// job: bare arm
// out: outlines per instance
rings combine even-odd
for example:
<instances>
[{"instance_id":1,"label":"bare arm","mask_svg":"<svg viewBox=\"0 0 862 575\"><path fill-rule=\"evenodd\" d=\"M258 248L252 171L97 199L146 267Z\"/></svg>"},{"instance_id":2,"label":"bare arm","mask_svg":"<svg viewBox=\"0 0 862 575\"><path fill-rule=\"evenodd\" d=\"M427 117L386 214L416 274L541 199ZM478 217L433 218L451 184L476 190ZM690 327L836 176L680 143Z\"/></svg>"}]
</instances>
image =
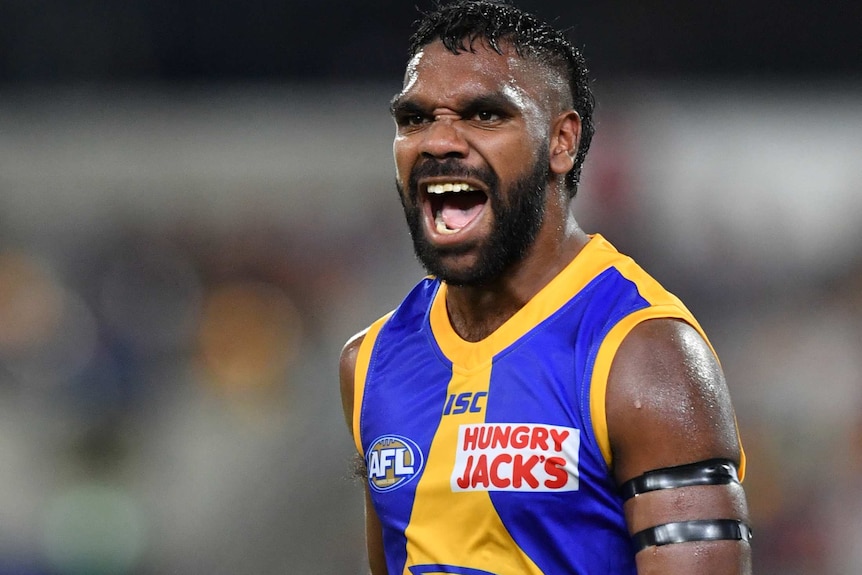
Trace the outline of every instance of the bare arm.
<instances>
[{"instance_id":1,"label":"bare arm","mask_svg":"<svg viewBox=\"0 0 862 575\"><path fill-rule=\"evenodd\" d=\"M341 354L339 367L341 398L345 421L351 434L353 434L354 376L358 350L364 338L364 334L360 333L349 341L344 347ZM371 503L367 482L364 482L365 496L365 514L366 546L369 559L371 575L386 575L386 567L382 541L382 534L379 519Z\"/></svg>"},{"instance_id":2,"label":"bare arm","mask_svg":"<svg viewBox=\"0 0 862 575\"><path fill-rule=\"evenodd\" d=\"M648 471L719 458L740 462L741 453L733 410L722 371L710 348L694 328L680 321L664 319L647 321L635 327L622 344L612 366L607 391L607 415L615 478L621 484ZM628 500L624 509L631 534L662 524L693 520L748 519L745 495L741 484L680 487L644 493ZM752 572L749 543L733 540L694 541L649 547L640 551L636 558L639 575L663 574L748 575Z\"/></svg>"}]
</instances>

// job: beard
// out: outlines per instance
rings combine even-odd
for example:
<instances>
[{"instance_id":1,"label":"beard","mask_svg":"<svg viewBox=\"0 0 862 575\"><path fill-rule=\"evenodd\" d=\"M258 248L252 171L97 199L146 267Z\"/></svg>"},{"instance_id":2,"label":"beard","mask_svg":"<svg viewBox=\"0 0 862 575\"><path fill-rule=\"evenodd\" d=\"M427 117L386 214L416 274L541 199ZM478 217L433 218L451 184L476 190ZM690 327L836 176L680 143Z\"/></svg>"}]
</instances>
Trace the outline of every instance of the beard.
<instances>
[{"instance_id":1,"label":"beard","mask_svg":"<svg viewBox=\"0 0 862 575\"><path fill-rule=\"evenodd\" d=\"M501 193L498 176L491 168L471 169L461 166L457 160L427 161L413 171L408 182L408 194L404 193L403 187L396 182L417 258L429 274L455 286L478 286L487 284L498 278L523 258L535 241L544 220L549 172L547 147L542 146L543 151L522 177L509 186L505 194ZM424 234L422 208L419 201L418 178L431 176L451 176L453 180L473 176L486 184L493 217L491 234L481 243L445 248L434 246ZM445 264L445 256L462 254L479 247L475 265L465 268L455 268Z\"/></svg>"}]
</instances>

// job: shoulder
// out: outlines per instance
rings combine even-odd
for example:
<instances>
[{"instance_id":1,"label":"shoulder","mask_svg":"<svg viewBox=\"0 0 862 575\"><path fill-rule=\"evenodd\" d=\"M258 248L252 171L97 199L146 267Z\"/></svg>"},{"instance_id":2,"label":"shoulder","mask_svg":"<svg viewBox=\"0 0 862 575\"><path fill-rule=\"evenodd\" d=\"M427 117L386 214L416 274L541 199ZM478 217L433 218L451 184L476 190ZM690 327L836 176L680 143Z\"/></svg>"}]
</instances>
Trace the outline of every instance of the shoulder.
<instances>
[{"instance_id":1,"label":"shoulder","mask_svg":"<svg viewBox=\"0 0 862 575\"><path fill-rule=\"evenodd\" d=\"M733 411L723 372L713 350L697 329L684 321L673 319L650 319L637 324L622 342L612 364L606 398L607 420L616 480L622 482L652 469L672 466L719 457L740 461L741 454Z\"/></svg>"},{"instance_id":2,"label":"shoulder","mask_svg":"<svg viewBox=\"0 0 862 575\"><path fill-rule=\"evenodd\" d=\"M364 340L370 328L366 328L355 334L348 339L342 348L340 356L340 365L342 373L346 367L351 370L355 365L357 355L360 347Z\"/></svg>"},{"instance_id":3,"label":"shoulder","mask_svg":"<svg viewBox=\"0 0 862 575\"><path fill-rule=\"evenodd\" d=\"M353 432L353 413L355 393L357 367L363 359L367 362L370 350L362 347L367 341L369 346L374 344L380 331L392 316L394 312L390 312L374 322L368 327L349 338L342 348L339 363L339 371L340 391L344 417L349 429Z\"/></svg>"},{"instance_id":4,"label":"shoulder","mask_svg":"<svg viewBox=\"0 0 862 575\"><path fill-rule=\"evenodd\" d=\"M368 331L368 327L366 329L354 335L345 343L340 354L339 373L341 399L344 415L348 428L352 430L353 407L354 401L354 377L358 353Z\"/></svg>"}]
</instances>

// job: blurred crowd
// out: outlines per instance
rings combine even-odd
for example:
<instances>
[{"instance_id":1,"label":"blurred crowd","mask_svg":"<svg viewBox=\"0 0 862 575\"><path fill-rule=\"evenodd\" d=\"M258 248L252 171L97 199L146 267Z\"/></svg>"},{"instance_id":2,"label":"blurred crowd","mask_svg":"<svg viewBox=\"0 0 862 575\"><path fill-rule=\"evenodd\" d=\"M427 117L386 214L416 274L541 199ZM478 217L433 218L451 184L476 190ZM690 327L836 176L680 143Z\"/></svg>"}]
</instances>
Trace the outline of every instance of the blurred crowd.
<instances>
[{"instance_id":1,"label":"blurred crowd","mask_svg":"<svg viewBox=\"0 0 862 575\"><path fill-rule=\"evenodd\" d=\"M0 487L0 574L232 573L347 573L361 551L356 529L360 498L349 480L346 435L337 403L334 344L327 339L329 300L339 298L357 274L345 265L346 255L308 245L288 230L252 228L229 234L198 229L129 230L65 252L62 260L26 245L5 245L0 252Z\"/></svg>"},{"instance_id":2,"label":"blurred crowd","mask_svg":"<svg viewBox=\"0 0 862 575\"><path fill-rule=\"evenodd\" d=\"M63 99L28 93L0 94L6 129L0 131L0 575L312 574L363 573L362 487L351 475L352 449L337 395L337 357L345 339L393 307L422 272L414 261L394 190L386 88L336 88L174 93L66 94ZM689 305L709 333L727 373L749 462L746 484L753 518L756 573L840 575L862 571L862 308L862 169L846 165L862 148L862 108L849 96L825 111L822 131L785 126L781 111L798 103L753 93L758 105L727 112L722 92L660 91L628 86L600 95L599 128L576 206L583 224L634 256Z\"/></svg>"}]
</instances>

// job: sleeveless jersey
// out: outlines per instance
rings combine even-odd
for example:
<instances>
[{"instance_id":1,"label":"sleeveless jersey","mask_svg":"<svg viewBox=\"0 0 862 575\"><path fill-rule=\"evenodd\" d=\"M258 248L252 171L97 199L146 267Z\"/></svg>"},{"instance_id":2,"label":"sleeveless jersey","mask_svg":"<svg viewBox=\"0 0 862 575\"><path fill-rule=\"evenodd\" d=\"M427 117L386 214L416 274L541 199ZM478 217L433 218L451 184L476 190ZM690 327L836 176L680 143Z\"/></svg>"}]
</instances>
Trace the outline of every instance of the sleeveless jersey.
<instances>
[{"instance_id":1,"label":"sleeveless jersey","mask_svg":"<svg viewBox=\"0 0 862 575\"><path fill-rule=\"evenodd\" d=\"M358 451L365 455L371 499L382 526L387 568L389 575L459 574L464 575L634 575L635 554L624 518L623 504L610 470L611 456L605 416L605 391L611 363L622 340L638 323L651 318L680 318L705 334L682 303L600 236L594 236L572 262L519 311L486 339L473 343L462 340L449 324L445 301L446 284L429 277L419 283L395 311L371 325L357 355L353 428Z\"/></svg>"}]
</instances>

